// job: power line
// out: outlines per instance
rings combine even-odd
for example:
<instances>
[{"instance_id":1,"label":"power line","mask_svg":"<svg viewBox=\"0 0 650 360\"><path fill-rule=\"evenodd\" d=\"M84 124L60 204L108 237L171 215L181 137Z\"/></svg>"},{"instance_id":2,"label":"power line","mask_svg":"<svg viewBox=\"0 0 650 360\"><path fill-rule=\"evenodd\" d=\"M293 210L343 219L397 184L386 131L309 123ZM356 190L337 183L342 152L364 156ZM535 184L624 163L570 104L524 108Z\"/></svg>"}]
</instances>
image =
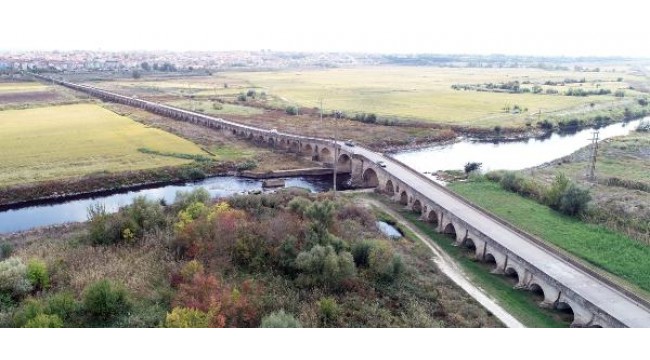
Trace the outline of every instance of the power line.
<instances>
[{"instance_id":1,"label":"power line","mask_svg":"<svg viewBox=\"0 0 650 360\"><path fill-rule=\"evenodd\" d=\"M598 131L594 131L590 140L592 141L592 151L587 176L588 180L595 182L596 180L595 170L597 157L598 145L599 132Z\"/></svg>"}]
</instances>

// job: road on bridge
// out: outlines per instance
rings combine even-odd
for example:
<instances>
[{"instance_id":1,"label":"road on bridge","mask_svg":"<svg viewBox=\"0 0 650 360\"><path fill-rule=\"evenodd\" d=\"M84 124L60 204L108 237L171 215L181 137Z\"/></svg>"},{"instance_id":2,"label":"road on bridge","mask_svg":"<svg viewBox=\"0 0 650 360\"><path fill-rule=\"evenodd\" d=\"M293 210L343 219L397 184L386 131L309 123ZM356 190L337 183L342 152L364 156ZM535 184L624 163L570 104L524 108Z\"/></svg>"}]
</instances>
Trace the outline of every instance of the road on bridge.
<instances>
[{"instance_id":1,"label":"road on bridge","mask_svg":"<svg viewBox=\"0 0 650 360\"><path fill-rule=\"evenodd\" d=\"M349 146L343 143L339 143L342 149L350 153L360 155L375 163L382 161L386 164L385 170L395 177L435 202L478 230L536 267L577 294L617 319L628 327L650 327L650 311L635 302L624 294L602 282L571 264L496 221L486 214L470 206L441 189L431 181L425 179L413 169L404 166L389 157L383 155L358 146Z\"/></svg>"}]
</instances>

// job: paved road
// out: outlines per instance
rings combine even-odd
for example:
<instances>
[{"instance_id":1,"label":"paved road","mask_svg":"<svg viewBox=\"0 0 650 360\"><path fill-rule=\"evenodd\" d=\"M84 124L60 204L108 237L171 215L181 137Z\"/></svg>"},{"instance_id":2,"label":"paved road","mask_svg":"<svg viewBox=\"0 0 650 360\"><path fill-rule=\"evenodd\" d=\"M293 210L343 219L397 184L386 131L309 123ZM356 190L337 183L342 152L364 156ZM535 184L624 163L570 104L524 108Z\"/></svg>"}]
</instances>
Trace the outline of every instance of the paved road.
<instances>
[{"instance_id":1,"label":"paved road","mask_svg":"<svg viewBox=\"0 0 650 360\"><path fill-rule=\"evenodd\" d=\"M523 328L525 326L485 293L485 292L471 282L453 259L434 243L429 240L420 230L414 227L402 216L378 201L372 199L362 198L360 201L380 208L398 221L416 235L420 241L424 243L434 254L433 260L436 265L444 274L465 291L509 328Z\"/></svg>"},{"instance_id":2,"label":"paved road","mask_svg":"<svg viewBox=\"0 0 650 360\"><path fill-rule=\"evenodd\" d=\"M361 147L351 147L341 144L344 150L361 155L374 162L383 161L386 165L385 170L389 171L392 175L418 191L492 239L530 263L557 281L563 284L585 299L594 304L629 327L650 327L650 311L638 305L631 299L555 255L540 247L524 237L492 219L488 216L462 202L430 182L423 179L413 170L402 165L383 155Z\"/></svg>"}]
</instances>

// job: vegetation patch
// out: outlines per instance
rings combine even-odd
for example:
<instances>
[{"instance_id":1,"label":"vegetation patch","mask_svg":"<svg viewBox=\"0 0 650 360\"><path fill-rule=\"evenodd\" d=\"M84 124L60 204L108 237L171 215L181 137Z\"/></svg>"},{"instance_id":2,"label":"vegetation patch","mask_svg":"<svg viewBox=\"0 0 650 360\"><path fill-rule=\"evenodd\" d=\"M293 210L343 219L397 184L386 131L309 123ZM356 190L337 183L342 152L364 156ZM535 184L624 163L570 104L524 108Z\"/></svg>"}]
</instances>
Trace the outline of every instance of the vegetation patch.
<instances>
[{"instance_id":1,"label":"vegetation patch","mask_svg":"<svg viewBox=\"0 0 650 360\"><path fill-rule=\"evenodd\" d=\"M600 225L589 224L573 217L564 215L546 206L503 189L499 184L489 181L472 181L468 182L449 184L451 189L475 203L520 228L581 258L645 290L650 292L650 247L639 243L622 234L611 231Z\"/></svg>"}]
</instances>

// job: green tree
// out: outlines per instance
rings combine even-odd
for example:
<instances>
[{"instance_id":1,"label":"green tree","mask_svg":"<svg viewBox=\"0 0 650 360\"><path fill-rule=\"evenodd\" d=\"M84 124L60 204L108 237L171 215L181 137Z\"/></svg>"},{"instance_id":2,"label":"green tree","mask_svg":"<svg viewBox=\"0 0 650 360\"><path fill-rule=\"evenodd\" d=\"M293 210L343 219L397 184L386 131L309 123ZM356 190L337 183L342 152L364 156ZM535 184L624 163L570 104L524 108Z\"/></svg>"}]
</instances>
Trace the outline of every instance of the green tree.
<instances>
[{"instance_id":1,"label":"green tree","mask_svg":"<svg viewBox=\"0 0 650 360\"><path fill-rule=\"evenodd\" d=\"M560 211L568 215L575 216L580 214L584 212L587 208L588 203L591 199L591 197L588 190L581 188L575 184L571 183L561 197L559 207Z\"/></svg>"},{"instance_id":2,"label":"green tree","mask_svg":"<svg viewBox=\"0 0 650 360\"><path fill-rule=\"evenodd\" d=\"M27 322L24 327L27 328L63 328L63 321L56 315L40 314L35 317Z\"/></svg>"},{"instance_id":3,"label":"green tree","mask_svg":"<svg viewBox=\"0 0 650 360\"><path fill-rule=\"evenodd\" d=\"M50 278L47 266L43 261L37 259L33 259L28 262L27 267L27 277L30 282L35 289L42 290L48 288L50 283Z\"/></svg>"},{"instance_id":4,"label":"green tree","mask_svg":"<svg viewBox=\"0 0 650 360\"><path fill-rule=\"evenodd\" d=\"M109 321L126 312L130 307L126 290L120 286L104 279L96 282L86 287L84 291L83 300L84 310L94 318L101 321Z\"/></svg>"},{"instance_id":5,"label":"green tree","mask_svg":"<svg viewBox=\"0 0 650 360\"><path fill-rule=\"evenodd\" d=\"M350 278L356 276L356 270L352 254L344 251L338 254L331 245L323 246L317 245L307 252L301 252L296 259L296 267L302 272L300 281L306 285L325 285L333 287L339 286L342 281Z\"/></svg>"}]
</instances>

